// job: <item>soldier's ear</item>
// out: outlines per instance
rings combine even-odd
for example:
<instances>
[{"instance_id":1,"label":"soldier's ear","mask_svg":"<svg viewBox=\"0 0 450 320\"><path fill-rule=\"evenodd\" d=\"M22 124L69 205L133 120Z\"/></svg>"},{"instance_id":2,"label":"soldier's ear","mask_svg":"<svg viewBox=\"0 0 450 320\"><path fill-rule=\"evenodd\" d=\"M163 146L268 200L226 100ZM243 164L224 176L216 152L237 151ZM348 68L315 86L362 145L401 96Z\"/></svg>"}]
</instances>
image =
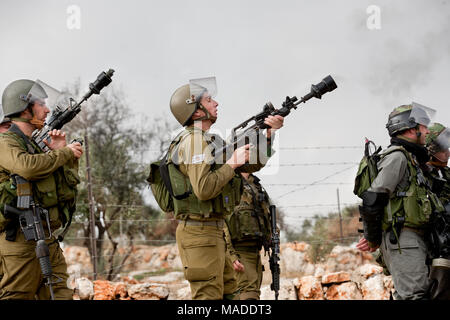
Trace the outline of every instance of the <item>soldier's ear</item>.
<instances>
[{"instance_id":1,"label":"soldier's ear","mask_svg":"<svg viewBox=\"0 0 450 320\"><path fill-rule=\"evenodd\" d=\"M204 111L199 108L193 113L193 114L191 118L194 120L201 117L205 116L205 115Z\"/></svg>"}]
</instances>

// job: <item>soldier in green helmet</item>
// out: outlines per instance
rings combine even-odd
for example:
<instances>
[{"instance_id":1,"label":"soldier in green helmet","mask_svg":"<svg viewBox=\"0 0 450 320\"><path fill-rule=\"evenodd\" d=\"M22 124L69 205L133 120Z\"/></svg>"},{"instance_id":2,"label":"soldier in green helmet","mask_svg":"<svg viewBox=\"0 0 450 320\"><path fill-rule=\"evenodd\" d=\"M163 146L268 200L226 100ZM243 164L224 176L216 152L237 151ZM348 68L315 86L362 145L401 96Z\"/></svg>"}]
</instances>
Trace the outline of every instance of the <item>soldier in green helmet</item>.
<instances>
[{"instance_id":1,"label":"soldier in green helmet","mask_svg":"<svg viewBox=\"0 0 450 320\"><path fill-rule=\"evenodd\" d=\"M271 232L271 224L269 208L270 204L270 200L267 193L260 183L260 179L253 174L245 173L241 173L244 179L243 182L244 188L240 203L234 210L232 214L226 217L227 223L230 233L232 246L233 260L238 262L244 266L241 269L239 265L234 266L237 276L239 294L240 300L259 300L263 273L263 267L260 254L262 247L267 251L270 244Z\"/></svg>"},{"instance_id":2,"label":"soldier in green helmet","mask_svg":"<svg viewBox=\"0 0 450 320\"><path fill-rule=\"evenodd\" d=\"M53 92L42 82L23 79L10 83L5 89L2 96L2 108L4 115L11 120L11 126L7 132L0 134L0 254L3 276L0 280L0 299L17 299L26 300L51 298L49 287L45 286L40 264L36 256L36 242L26 240L17 215L6 210L5 205L17 208L20 200L29 197L40 213L47 212L49 219L42 218L53 274L52 284L55 299L72 299L72 292L67 286L67 266L61 249L54 235L49 234L67 225L75 209L76 187L79 182L78 171L78 160L82 154L82 146L78 143L67 144L65 134L59 130L48 133L52 141L45 141L50 150L47 154L31 139L33 131L42 128L53 103ZM17 183L17 176L22 177L26 182Z\"/></svg>"},{"instance_id":3,"label":"soldier in green helmet","mask_svg":"<svg viewBox=\"0 0 450 320\"><path fill-rule=\"evenodd\" d=\"M185 275L190 284L192 299L215 300L224 299L224 273L226 262L226 246L224 236L224 216L231 213L240 200L241 192L241 178L237 173L237 169L249 161L252 150L249 145L242 146L234 151L229 160L219 161L213 157L216 143L221 144L219 136L211 134L209 130L216 121L218 104L213 98L216 92L216 83L214 77L192 80L187 84L177 89L173 94L170 101L170 108L175 118L185 129L172 142L168 152L167 162L176 164L175 169L169 171L171 184L178 196L173 198L174 214L179 222L176 233L176 238ZM269 127L277 129L283 126L283 116L270 116L264 121ZM246 164L249 171L253 172L261 169L267 159L260 159L258 163ZM269 129L266 137L270 142L271 134Z\"/></svg>"},{"instance_id":4,"label":"soldier in green helmet","mask_svg":"<svg viewBox=\"0 0 450 320\"><path fill-rule=\"evenodd\" d=\"M378 173L370 188L362 194L363 204L359 207L364 229L364 236L359 242L357 246L360 250L373 252L379 248L382 255L382 260L392 277L395 290L394 299L427 299L430 283L427 263L430 249L426 234L430 224L430 217L433 212L442 212L445 208L431 189L430 185L424 175L424 169L430 157L425 146L429 131L427 127L430 123L435 111L422 105L414 103L396 108L390 113L386 127L391 138L391 145L381 153L379 162L377 163Z\"/></svg>"},{"instance_id":5,"label":"soldier in green helmet","mask_svg":"<svg viewBox=\"0 0 450 320\"><path fill-rule=\"evenodd\" d=\"M450 154L450 129L439 123L435 123L429 127L430 134L427 137L426 144L431 156L428 166L427 174L432 185L432 189L438 196L446 209L445 213L437 215L433 215L432 220L431 237L432 249L432 264L430 274L430 278L432 282L430 289L430 299L450 300L450 171L448 166L448 162Z\"/></svg>"}]
</instances>

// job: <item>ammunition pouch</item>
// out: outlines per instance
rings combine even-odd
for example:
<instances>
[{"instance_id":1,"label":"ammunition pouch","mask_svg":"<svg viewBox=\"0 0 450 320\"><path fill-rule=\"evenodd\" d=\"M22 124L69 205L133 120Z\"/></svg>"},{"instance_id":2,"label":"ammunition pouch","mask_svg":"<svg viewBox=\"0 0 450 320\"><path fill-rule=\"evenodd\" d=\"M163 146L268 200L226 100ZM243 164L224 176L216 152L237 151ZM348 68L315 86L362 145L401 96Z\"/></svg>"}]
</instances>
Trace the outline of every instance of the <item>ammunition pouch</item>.
<instances>
[{"instance_id":1,"label":"ammunition pouch","mask_svg":"<svg viewBox=\"0 0 450 320\"><path fill-rule=\"evenodd\" d=\"M17 227L17 220L15 216L10 214L5 213L4 206L5 204L13 206L17 203L17 196L16 189L10 178L7 180L0 183L0 233L6 230L11 228L12 226Z\"/></svg>"},{"instance_id":2,"label":"ammunition pouch","mask_svg":"<svg viewBox=\"0 0 450 320\"><path fill-rule=\"evenodd\" d=\"M363 225L364 238L370 242L370 243L378 245L381 244L382 232L382 221L384 210L384 208L389 201L389 197L387 193L378 193L367 191L361 195L363 201L363 205L359 207L360 214Z\"/></svg>"},{"instance_id":3,"label":"ammunition pouch","mask_svg":"<svg viewBox=\"0 0 450 320\"><path fill-rule=\"evenodd\" d=\"M259 179L254 175L252 184L244 180L244 191L239 205L235 207L233 213L227 219L232 242L236 246L243 243L250 245L253 244L259 248L269 243L271 234L268 209L270 205L269 197L262 186L259 183Z\"/></svg>"}]
</instances>

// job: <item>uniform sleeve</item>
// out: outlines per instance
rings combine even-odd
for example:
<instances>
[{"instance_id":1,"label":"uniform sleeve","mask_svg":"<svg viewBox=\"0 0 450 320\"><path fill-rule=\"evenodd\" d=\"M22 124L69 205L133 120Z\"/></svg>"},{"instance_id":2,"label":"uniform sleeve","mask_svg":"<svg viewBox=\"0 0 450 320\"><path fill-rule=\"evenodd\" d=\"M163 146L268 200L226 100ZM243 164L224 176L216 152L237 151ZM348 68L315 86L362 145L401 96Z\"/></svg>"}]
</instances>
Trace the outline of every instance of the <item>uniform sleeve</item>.
<instances>
[{"instance_id":1,"label":"uniform sleeve","mask_svg":"<svg viewBox=\"0 0 450 320\"><path fill-rule=\"evenodd\" d=\"M233 168L227 164L222 165L219 169L212 171L210 166L215 162L211 153L211 149L201 134L192 134L181 142L178 152L180 163L180 170L188 176L194 192L198 199L203 201L212 199L219 195L225 185L232 179L235 174L235 172Z\"/></svg>"},{"instance_id":2,"label":"uniform sleeve","mask_svg":"<svg viewBox=\"0 0 450 320\"><path fill-rule=\"evenodd\" d=\"M30 181L43 179L65 164L74 157L72 151L67 147L50 151L49 153L41 154L31 154L24 150L17 141L4 138L0 139L0 152L1 156L0 161L0 166L13 174L17 174Z\"/></svg>"},{"instance_id":3,"label":"uniform sleeve","mask_svg":"<svg viewBox=\"0 0 450 320\"><path fill-rule=\"evenodd\" d=\"M225 240L227 249L227 250L231 258L231 261L234 262L237 260L241 259L240 258L237 252L232 245L231 236L229 232L228 228L225 224L224 229Z\"/></svg>"},{"instance_id":4,"label":"uniform sleeve","mask_svg":"<svg viewBox=\"0 0 450 320\"><path fill-rule=\"evenodd\" d=\"M387 155L379 162L378 167L379 172L377 176L369 189L369 191L381 193L387 193L392 194L403 179L406 173L407 167L407 161L406 157L403 152L397 151L398 152L393 152Z\"/></svg>"},{"instance_id":5,"label":"uniform sleeve","mask_svg":"<svg viewBox=\"0 0 450 320\"><path fill-rule=\"evenodd\" d=\"M239 173L244 172L249 173L253 173L258 171L262 169L266 165L270 158L276 151L272 148L273 136L269 141L264 134L260 134L259 139L259 147L253 146L250 149L250 158L248 163L240 167L236 168L236 172Z\"/></svg>"}]
</instances>

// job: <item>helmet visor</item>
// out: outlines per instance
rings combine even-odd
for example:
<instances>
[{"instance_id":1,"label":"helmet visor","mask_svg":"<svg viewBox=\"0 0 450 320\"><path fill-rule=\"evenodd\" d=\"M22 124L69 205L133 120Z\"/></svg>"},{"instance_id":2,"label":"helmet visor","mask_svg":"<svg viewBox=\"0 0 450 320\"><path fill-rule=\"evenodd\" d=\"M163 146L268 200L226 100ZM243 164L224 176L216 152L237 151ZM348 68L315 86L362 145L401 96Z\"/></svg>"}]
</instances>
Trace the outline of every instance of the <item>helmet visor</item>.
<instances>
[{"instance_id":1,"label":"helmet visor","mask_svg":"<svg viewBox=\"0 0 450 320\"><path fill-rule=\"evenodd\" d=\"M33 104L37 103L42 106L46 106L53 112L57 106L61 106L65 104L66 97L58 90L45 83L40 80L36 80L34 84L27 95L23 100Z\"/></svg>"},{"instance_id":2,"label":"helmet visor","mask_svg":"<svg viewBox=\"0 0 450 320\"><path fill-rule=\"evenodd\" d=\"M435 116L436 112L437 111L433 109L414 102L412 102L412 107L410 115L410 120L418 124L425 125L423 126L428 126L433 120Z\"/></svg>"},{"instance_id":3,"label":"helmet visor","mask_svg":"<svg viewBox=\"0 0 450 320\"><path fill-rule=\"evenodd\" d=\"M189 81L190 93L190 98L186 102L189 104L197 102L204 96L215 97L217 93L216 77L209 77L203 78L193 79Z\"/></svg>"},{"instance_id":4,"label":"helmet visor","mask_svg":"<svg viewBox=\"0 0 450 320\"><path fill-rule=\"evenodd\" d=\"M435 143L439 150L439 151L443 151L450 148L450 132L449 128L444 128L446 129L442 131L437 138L436 137Z\"/></svg>"}]
</instances>

